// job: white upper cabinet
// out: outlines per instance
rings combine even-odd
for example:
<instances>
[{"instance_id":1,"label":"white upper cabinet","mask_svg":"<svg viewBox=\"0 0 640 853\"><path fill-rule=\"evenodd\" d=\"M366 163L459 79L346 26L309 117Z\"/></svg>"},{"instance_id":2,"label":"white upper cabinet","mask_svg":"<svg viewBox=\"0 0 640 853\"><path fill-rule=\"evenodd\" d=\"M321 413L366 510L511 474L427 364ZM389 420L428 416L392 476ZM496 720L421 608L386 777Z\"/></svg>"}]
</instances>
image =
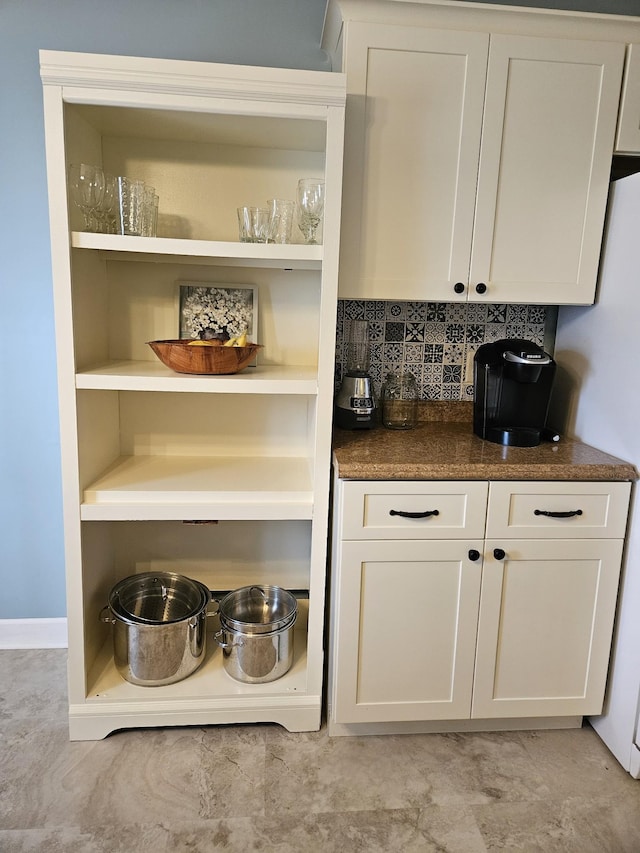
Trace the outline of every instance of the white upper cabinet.
<instances>
[{"instance_id":1,"label":"white upper cabinet","mask_svg":"<svg viewBox=\"0 0 640 853\"><path fill-rule=\"evenodd\" d=\"M350 298L584 304L593 303L606 205L625 50L623 42L566 37L567 27L524 27L506 13L480 22L477 12L467 18L449 8L446 18L429 18L432 3L409 11L404 3L393 3L386 16L397 24L346 18L336 50L347 76L347 120L340 283L340 296Z\"/></svg>"},{"instance_id":2,"label":"white upper cabinet","mask_svg":"<svg viewBox=\"0 0 640 853\"><path fill-rule=\"evenodd\" d=\"M352 96L348 99L346 136L340 288L341 296L352 297L447 300L453 296L453 282L468 279L489 37L485 34L425 30L364 24L350 32L347 50L348 86Z\"/></svg>"},{"instance_id":3,"label":"white upper cabinet","mask_svg":"<svg viewBox=\"0 0 640 853\"><path fill-rule=\"evenodd\" d=\"M616 151L625 154L640 154L640 43L628 45L626 60L622 99L620 109L616 142Z\"/></svg>"},{"instance_id":4,"label":"white upper cabinet","mask_svg":"<svg viewBox=\"0 0 640 853\"><path fill-rule=\"evenodd\" d=\"M623 56L623 45L566 40L492 35L488 71L468 298L494 302L593 303L608 189ZM478 292L479 283L486 283L486 291Z\"/></svg>"}]
</instances>

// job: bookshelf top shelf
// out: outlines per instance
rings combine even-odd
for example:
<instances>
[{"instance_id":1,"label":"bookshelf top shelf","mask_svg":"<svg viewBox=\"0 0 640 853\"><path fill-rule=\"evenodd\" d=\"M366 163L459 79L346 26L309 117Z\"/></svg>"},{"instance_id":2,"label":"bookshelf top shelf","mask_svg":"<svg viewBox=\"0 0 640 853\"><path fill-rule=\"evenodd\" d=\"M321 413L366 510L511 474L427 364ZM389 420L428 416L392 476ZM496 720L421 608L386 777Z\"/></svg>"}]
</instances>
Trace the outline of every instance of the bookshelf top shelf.
<instances>
[{"instance_id":1,"label":"bookshelf top shelf","mask_svg":"<svg viewBox=\"0 0 640 853\"><path fill-rule=\"evenodd\" d=\"M71 246L75 248L97 250L107 253L115 260L134 260L160 262L174 262L181 259L203 263L283 269L321 269L323 247L319 245L291 244L262 244L163 237L141 237L73 231L71 235Z\"/></svg>"}]
</instances>

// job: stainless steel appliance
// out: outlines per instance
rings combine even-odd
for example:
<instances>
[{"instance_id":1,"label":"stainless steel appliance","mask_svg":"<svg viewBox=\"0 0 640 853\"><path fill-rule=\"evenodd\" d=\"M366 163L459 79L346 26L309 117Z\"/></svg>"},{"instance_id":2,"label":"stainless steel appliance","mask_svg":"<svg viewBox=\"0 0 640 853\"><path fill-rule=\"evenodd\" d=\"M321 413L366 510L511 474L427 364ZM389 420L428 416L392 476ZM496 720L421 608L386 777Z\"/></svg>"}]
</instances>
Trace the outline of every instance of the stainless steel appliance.
<instances>
[{"instance_id":1,"label":"stainless steel appliance","mask_svg":"<svg viewBox=\"0 0 640 853\"><path fill-rule=\"evenodd\" d=\"M483 439L504 445L530 447L538 445L542 439L545 428L555 370L555 361L534 343L520 339L504 339L479 346L474 358L474 432Z\"/></svg>"},{"instance_id":2,"label":"stainless steel appliance","mask_svg":"<svg viewBox=\"0 0 640 853\"><path fill-rule=\"evenodd\" d=\"M369 372L369 353L368 322L363 320L352 321L347 347L347 368L335 400L334 422L336 426L347 429L355 429L372 428L375 423L375 404L373 382Z\"/></svg>"}]
</instances>

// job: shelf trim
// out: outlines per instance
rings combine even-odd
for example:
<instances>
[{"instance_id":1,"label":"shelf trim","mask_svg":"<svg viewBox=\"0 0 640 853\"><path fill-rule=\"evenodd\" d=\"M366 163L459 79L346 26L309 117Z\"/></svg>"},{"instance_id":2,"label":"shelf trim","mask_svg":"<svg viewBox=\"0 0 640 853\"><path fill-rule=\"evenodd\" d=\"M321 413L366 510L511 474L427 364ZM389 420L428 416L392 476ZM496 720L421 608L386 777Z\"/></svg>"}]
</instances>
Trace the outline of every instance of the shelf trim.
<instances>
[{"instance_id":1,"label":"shelf trim","mask_svg":"<svg viewBox=\"0 0 640 853\"><path fill-rule=\"evenodd\" d=\"M248 368L240 374L218 376L181 374L173 371L158 362L138 360L113 361L93 368L80 371L76 374L76 389L82 390L145 391L172 392L250 394L318 396L317 368L309 366L259 365L255 368Z\"/></svg>"},{"instance_id":2,"label":"shelf trim","mask_svg":"<svg viewBox=\"0 0 640 853\"><path fill-rule=\"evenodd\" d=\"M167 237L145 237L73 231L70 236L71 248L97 250L112 253L113 259L119 259L117 253L122 253L127 260L156 260L164 257L169 258L178 257L206 259L210 262L259 266L285 269L321 269L323 250L323 245L289 244L259 244L228 241L202 240Z\"/></svg>"},{"instance_id":3,"label":"shelf trim","mask_svg":"<svg viewBox=\"0 0 640 853\"><path fill-rule=\"evenodd\" d=\"M80 521L206 521L210 520L223 521L247 520L254 521L312 521L314 505L310 492L307 498L301 496L298 500L230 501L225 498L195 504L190 502L144 503L95 503L83 502L80 506Z\"/></svg>"}]
</instances>

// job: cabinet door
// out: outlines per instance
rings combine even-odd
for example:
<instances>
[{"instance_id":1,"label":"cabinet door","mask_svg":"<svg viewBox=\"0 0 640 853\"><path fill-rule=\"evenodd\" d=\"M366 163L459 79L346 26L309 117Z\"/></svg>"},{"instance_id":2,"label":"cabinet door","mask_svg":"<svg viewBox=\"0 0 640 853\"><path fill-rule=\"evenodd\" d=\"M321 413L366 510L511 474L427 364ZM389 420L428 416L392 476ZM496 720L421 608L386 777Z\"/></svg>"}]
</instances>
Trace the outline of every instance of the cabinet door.
<instances>
[{"instance_id":1,"label":"cabinet door","mask_svg":"<svg viewBox=\"0 0 640 853\"><path fill-rule=\"evenodd\" d=\"M626 60L624 82L616 141L616 152L639 154L640 150L640 44L628 44Z\"/></svg>"},{"instance_id":2,"label":"cabinet door","mask_svg":"<svg viewBox=\"0 0 640 853\"><path fill-rule=\"evenodd\" d=\"M587 304L593 302L604 220L621 79L624 48L621 44L498 35L491 37L470 278L469 298L491 302L566 303ZM487 284L483 294L475 292L477 283Z\"/></svg>"},{"instance_id":3,"label":"cabinet door","mask_svg":"<svg viewBox=\"0 0 640 853\"><path fill-rule=\"evenodd\" d=\"M612 540L570 540L542 541L518 540L486 540L480 606L472 714L473 718L497 718L599 714L603 703L623 541ZM505 557L498 560L493 549L505 549Z\"/></svg>"},{"instance_id":4,"label":"cabinet door","mask_svg":"<svg viewBox=\"0 0 640 853\"><path fill-rule=\"evenodd\" d=\"M344 542L340 548L336 582L340 593L335 597L337 640L334 645L333 718L336 723L349 723L468 718L470 712L478 601L480 588L481 560L471 561L469 549L482 550L481 541L384 542Z\"/></svg>"},{"instance_id":5,"label":"cabinet door","mask_svg":"<svg viewBox=\"0 0 640 853\"><path fill-rule=\"evenodd\" d=\"M377 298L453 300L466 298L466 292L456 296L453 284L468 281L469 264L488 45L487 34L352 23L347 31L346 62L348 92L340 276L340 295L344 298Z\"/></svg>"}]
</instances>

